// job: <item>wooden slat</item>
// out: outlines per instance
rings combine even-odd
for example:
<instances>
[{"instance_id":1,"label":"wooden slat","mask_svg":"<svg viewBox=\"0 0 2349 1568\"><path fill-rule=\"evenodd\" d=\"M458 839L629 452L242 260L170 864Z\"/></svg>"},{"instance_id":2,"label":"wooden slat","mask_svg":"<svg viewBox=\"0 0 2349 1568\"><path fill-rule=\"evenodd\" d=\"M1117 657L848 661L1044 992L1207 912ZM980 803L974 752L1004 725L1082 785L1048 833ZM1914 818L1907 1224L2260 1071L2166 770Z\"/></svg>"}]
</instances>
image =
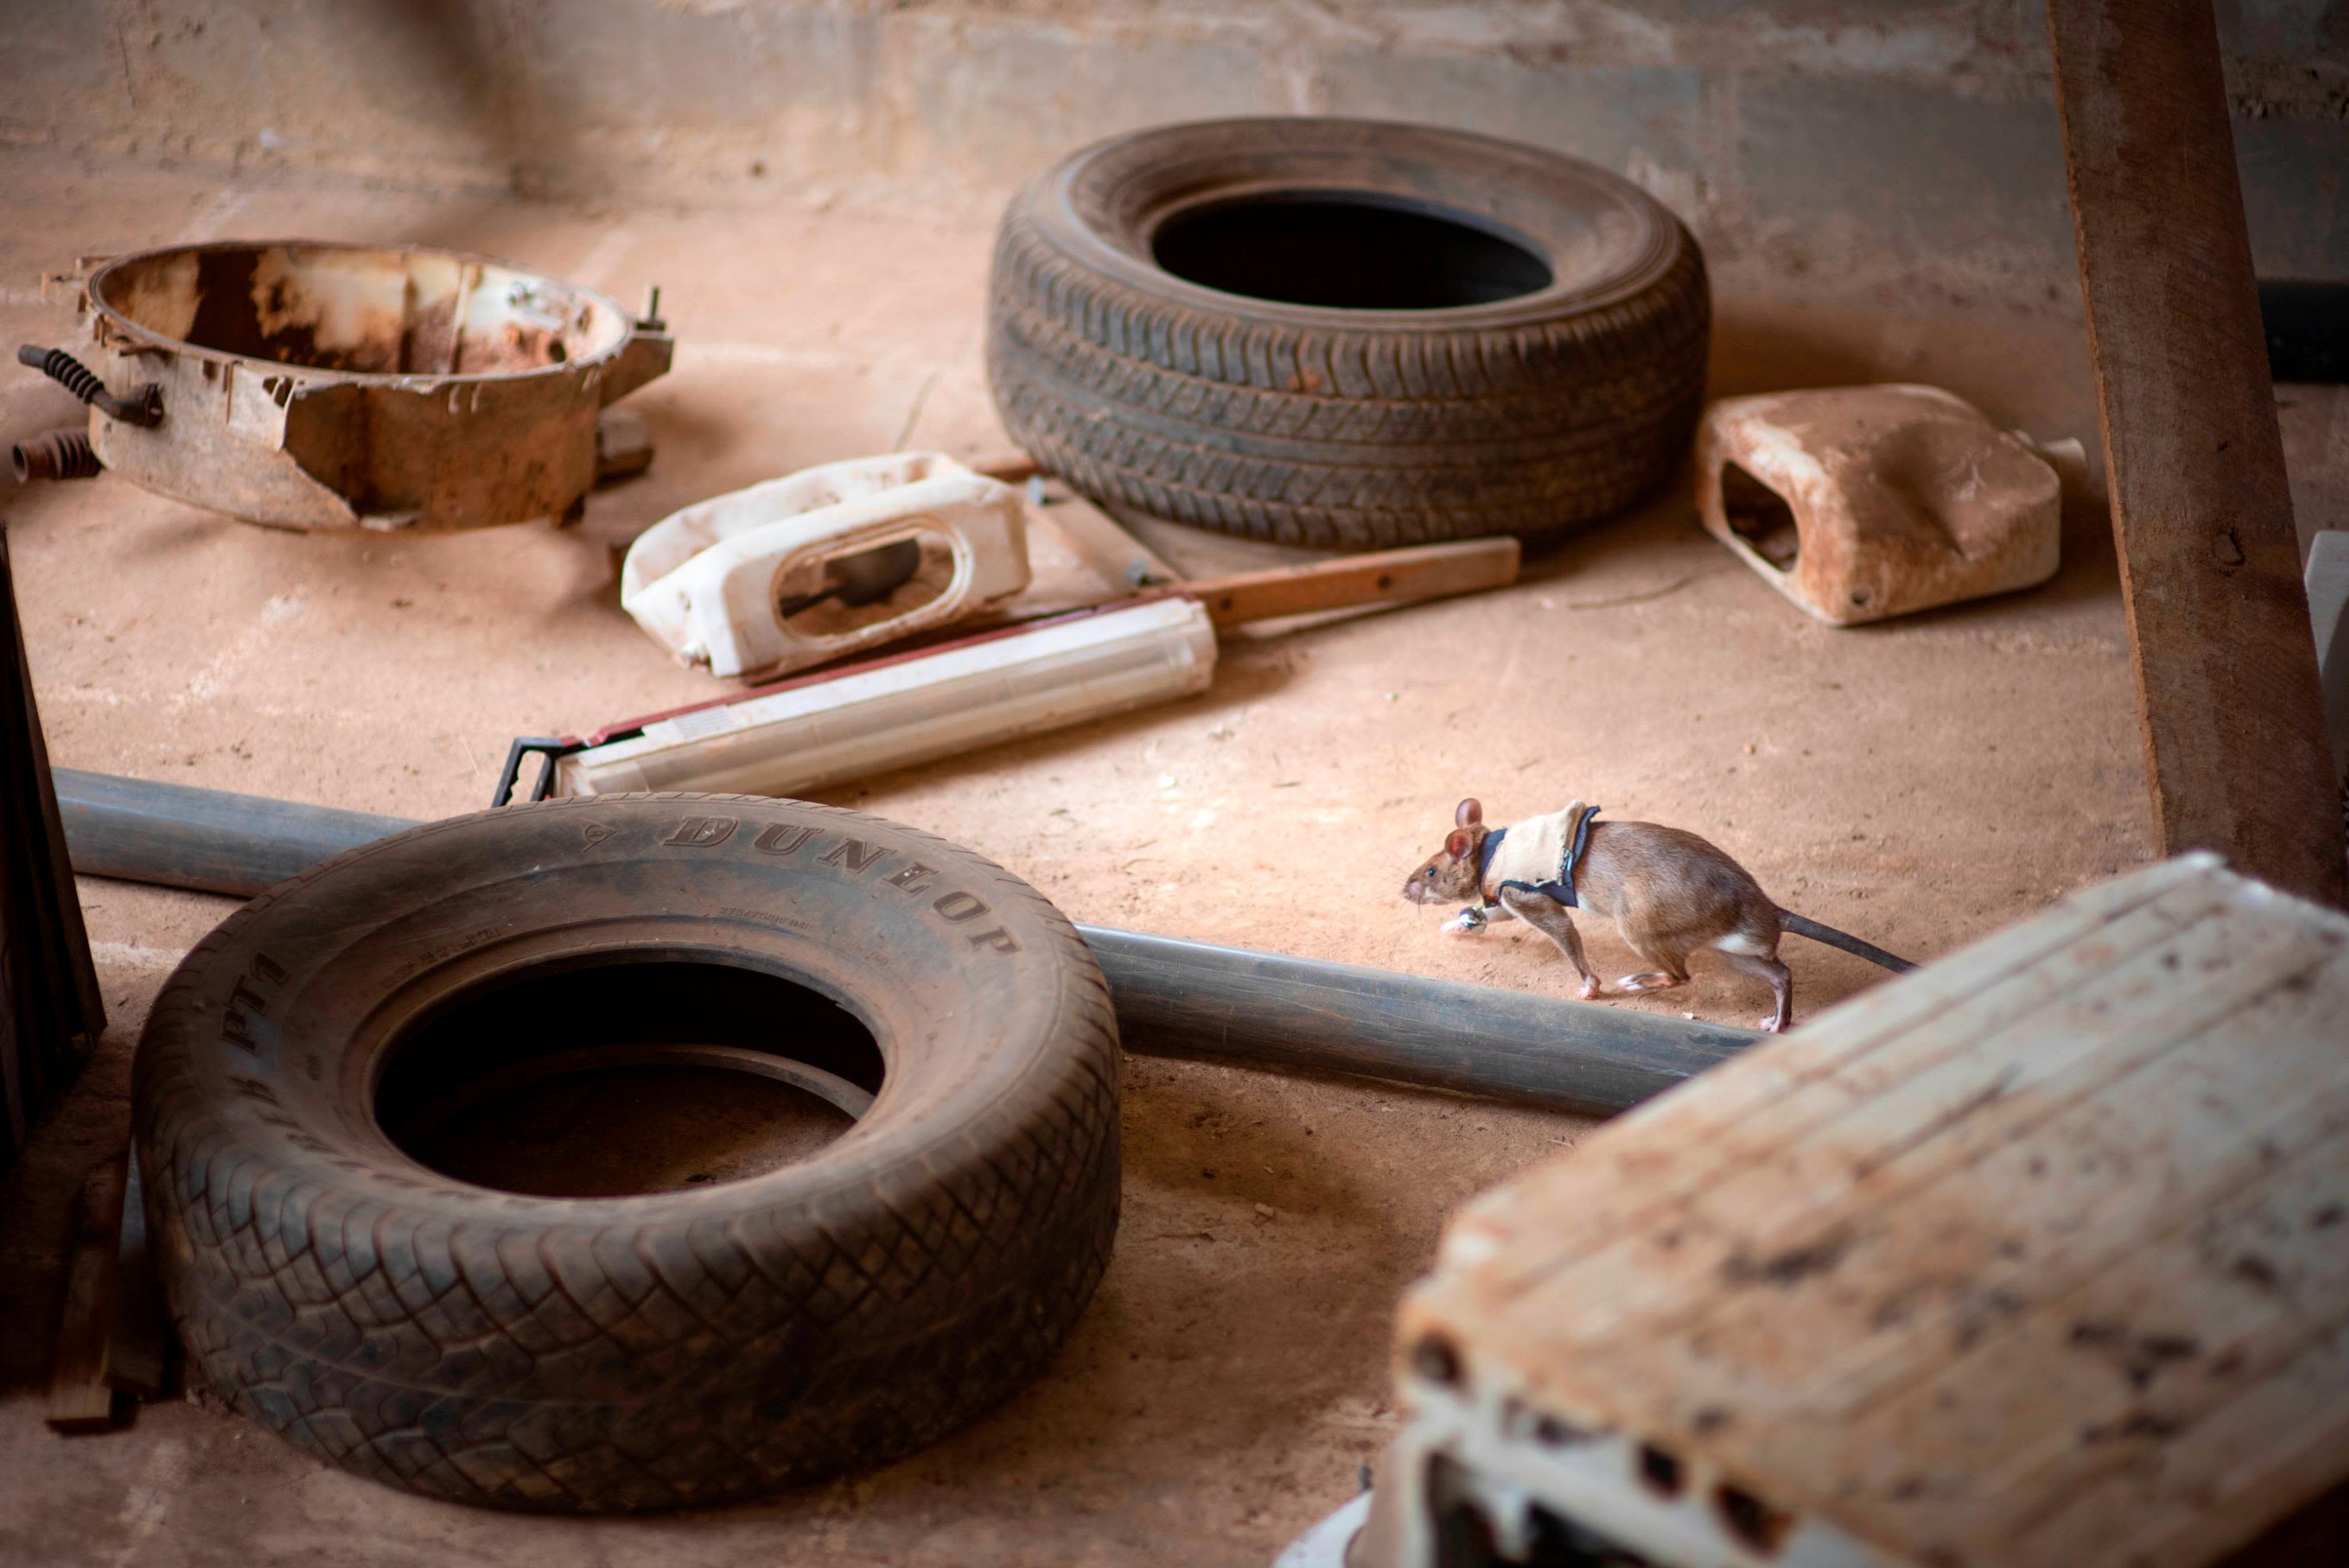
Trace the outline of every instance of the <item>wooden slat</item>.
<instances>
[{"instance_id":1,"label":"wooden slat","mask_svg":"<svg viewBox=\"0 0 2349 1568\"><path fill-rule=\"evenodd\" d=\"M2123 1269L2110 1270L2044 1306L2023 1333L2037 1374L2023 1389L2044 1415L2035 1438L2016 1442L2012 1426L1974 1486L1982 1502L2025 1520L2023 1533L2036 1542L2094 1486L2205 1427L2228 1428L2227 1412L2349 1329L2349 1248L2311 1248L2298 1242L2309 1211L2349 1186L2349 1133L2337 1133L2323 1148L2282 1170L2259 1172L2244 1194L2177 1224ZM2226 1464L2252 1469L2265 1438L2295 1430L2329 1403L2287 1378L2294 1397L2282 1403L2260 1399L2272 1426L2259 1437L2232 1433ZM2114 1335L2110 1343L2083 1344L2082 1326ZM2147 1343L2162 1346L2163 1360L2143 1360ZM2349 1412L2333 1410L2333 1422L2349 1421Z\"/></svg>"},{"instance_id":2,"label":"wooden slat","mask_svg":"<svg viewBox=\"0 0 2349 1568\"><path fill-rule=\"evenodd\" d=\"M1832 1249L1836 1285L1866 1252L1852 1233L1874 1214L1952 1173L2040 1207L2030 1179L2003 1182L1971 1166L1976 1156L2013 1147L2037 1127L2068 1115L2134 1067L2206 1042L2211 1031L2341 947L2286 918L2203 921L2119 966L2108 980L2002 1026L1968 1019L1953 1030L1920 1031L1908 1055L1928 1065L1877 1083L1824 1084L1816 1093L1827 1115L1812 1118L1787 1106L1761 1136L1730 1140L1739 1175L1713 1185L1685 1206L1666 1232L1639 1231L1575 1264L1576 1301L1569 1315L1537 1309L1526 1326L1544 1335L1550 1354L1608 1357L1630 1339L1669 1345L1702 1321L1710 1336L1727 1337L1726 1321L1745 1321L1760 1364L1800 1368L1809 1354L1792 1336L1826 1354L1847 1378L1867 1341L1866 1324L1840 1321L1828 1302L1806 1294L1803 1313L1789 1314L1784 1290L1723 1292L1722 1282L1738 1264ZM1921 1349L1920 1329L1949 1308L1923 1301L1899 1322L1893 1344L1910 1354ZM2006 1270L1993 1258L1981 1260L1971 1278L1991 1290ZM2188 971L2197 976L2196 994L2183 999L2158 978ZM1639 1370L1670 1382L1669 1362L1642 1357ZM1958 1262L1963 1239L1951 1234L1937 1261ZM1913 1254L1883 1264L1914 1278ZM2342 1093L2349 1096L2349 1056L2343 1057ZM1966 1048L1994 1035L1996 1050ZM1798 1394L1805 1378L1780 1386Z\"/></svg>"},{"instance_id":3,"label":"wooden slat","mask_svg":"<svg viewBox=\"0 0 2349 1568\"><path fill-rule=\"evenodd\" d=\"M2060 908L2014 931L1999 933L1971 951L1963 970L1929 968L1816 1020L1766 1052L1752 1053L1705 1075L1705 1093L1663 1097L1616 1125L1644 1129L1642 1137L1609 1138L1605 1148L1622 1151L1621 1179L1589 1193L1591 1158L1578 1150L1511 1185L1535 1206L1548 1200L1547 1187L1574 1188L1579 1197L1551 1218L1548 1245L1517 1254L1495 1271L1506 1289L1527 1289L1600 1248L1633 1246L1707 1191L1745 1179L1755 1151L1738 1127L1765 1116L1777 1137L1798 1137L1850 1106L1853 1096L1836 1082L1880 1051L1894 1051L1916 1071L2063 999L2077 981L2070 964L2048 962L2055 955L2086 947L2106 957L2127 957L2169 940L2222 910L2236 883L2214 873L2208 863L2188 862L2189 875L2165 866L2128 879L2133 890L2126 902L2110 895ZM1938 1026L1931 1041L1920 1042L1909 1033L1929 1019Z\"/></svg>"},{"instance_id":4,"label":"wooden slat","mask_svg":"<svg viewBox=\"0 0 2349 1568\"><path fill-rule=\"evenodd\" d=\"M966 459L964 464L977 473L1009 483L1020 483L1041 472L1040 466L1026 451L1009 449Z\"/></svg>"},{"instance_id":5,"label":"wooden slat","mask_svg":"<svg viewBox=\"0 0 2349 1568\"><path fill-rule=\"evenodd\" d=\"M77 1232L58 1325L47 1414L47 1425L62 1433L103 1431L112 1425L116 1391L106 1382L107 1358L113 1328L112 1301L116 1262L116 1232L127 1176L127 1159L115 1159L99 1167L86 1179L77 1209Z\"/></svg>"},{"instance_id":6,"label":"wooden slat","mask_svg":"<svg viewBox=\"0 0 2349 1568\"><path fill-rule=\"evenodd\" d=\"M141 1181L134 1158L128 1168L117 1241L113 1320L105 1376L110 1387L141 1399L156 1399L164 1390L169 1336L166 1314L154 1260L149 1248Z\"/></svg>"},{"instance_id":7,"label":"wooden slat","mask_svg":"<svg viewBox=\"0 0 2349 1568\"><path fill-rule=\"evenodd\" d=\"M2211 11L2207 0L2049 0L2047 9L2114 520L2158 842L2165 852L2209 846L2253 877L2338 907L2345 895L2339 787L2324 732L2309 622Z\"/></svg>"},{"instance_id":8,"label":"wooden slat","mask_svg":"<svg viewBox=\"0 0 2349 1568\"><path fill-rule=\"evenodd\" d=\"M77 1064L76 1046L95 1038L103 1026L103 1008L58 816L21 628L5 526L0 528L0 1004L7 1013L0 1031L0 1169L15 1163L27 1130L46 1100L53 1098Z\"/></svg>"},{"instance_id":9,"label":"wooden slat","mask_svg":"<svg viewBox=\"0 0 2349 1568\"><path fill-rule=\"evenodd\" d=\"M2131 1466L2071 1495L2064 1508L2036 1529L2030 1543L2033 1555L2048 1563L2085 1563L2099 1561L2112 1542L2129 1532L2157 1543L2166 1561L2200 1565L2244 1543L2245 1521L2282 1519L2342 1484L2342 1455L2349 1447L2349 1326L2312 1345L2255 1388L2187 1432L2154 1463ZM2268 1568L2335 1563L2341 1560L2342 1535L2336 1533L2322 1549L2263 1561ZM2211 1478L2191 1491L2164 1483L2180 1474Z\"/></svg>"},{"instance_id":10,"label":"wooden slat","mask_svg":"<svg viewBox=\"0 0 2349 1568\"><path fill-rule=\"evenodd\" d=\"M2203 1568L2349 1476L2338 1345L2349 1318L2349 920L2219 868L2207 857L2141 873L1888 985L1674 1093L1678 1104L1623 1117L1456 1221L1436 1276L1405 1298L1400 1345L1439 1331L1462 1351L1480 1409L1516 1401L1584 1429L1628 1432L1744 1484L1776 1506L1897 1560L2017 1568L2127 1561L2147 1568Z\"/></svg>"},{"instance_id":11,"label":"wooden slat","mask_svg":"<svg viewBox=\"0 0 2349 1568\"><path fill-rule=\"evenodd\" d=\"M1186 583L1184 592L1198 599L1213 621L1223 626L1380 603L1401 603L1506 587L1516 581L1521 548L1515 538L1491 538L1402 548Z\"/></svg>"}]
</instances>

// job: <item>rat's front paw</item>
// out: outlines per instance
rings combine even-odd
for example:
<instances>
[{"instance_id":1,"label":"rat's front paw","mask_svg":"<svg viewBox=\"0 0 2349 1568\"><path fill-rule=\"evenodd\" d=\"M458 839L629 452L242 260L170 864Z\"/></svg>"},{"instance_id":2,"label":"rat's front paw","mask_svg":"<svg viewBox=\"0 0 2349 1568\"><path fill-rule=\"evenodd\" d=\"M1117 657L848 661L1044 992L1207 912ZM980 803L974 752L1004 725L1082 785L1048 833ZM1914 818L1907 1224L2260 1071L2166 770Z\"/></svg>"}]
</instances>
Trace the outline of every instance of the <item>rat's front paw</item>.
<instances>
[{"instance_id":1,"label":"rat's front paw","mask_svg":"<svg viewBox=\"0 0 2349 1568\"><path fill-rule=\"evenodd\" d=\"M1586 977L1576 992L1579 999L1586 1001L1598 1000L1602 994L1602 990L1599 981L1595 977Z\"/></svg>"},{"instance_id":2,"label":"rat's front paw","mask_svg":"<svg viewBox=\"0 0 2349 1568\"><path fill-rule=\"evenodd\" d=\"M1464 911L1444 923L1440 929L1443 933L1454 937L1481 936L1486 928L1487 921L1472 911Z\"/></svg>"}]
</instances>

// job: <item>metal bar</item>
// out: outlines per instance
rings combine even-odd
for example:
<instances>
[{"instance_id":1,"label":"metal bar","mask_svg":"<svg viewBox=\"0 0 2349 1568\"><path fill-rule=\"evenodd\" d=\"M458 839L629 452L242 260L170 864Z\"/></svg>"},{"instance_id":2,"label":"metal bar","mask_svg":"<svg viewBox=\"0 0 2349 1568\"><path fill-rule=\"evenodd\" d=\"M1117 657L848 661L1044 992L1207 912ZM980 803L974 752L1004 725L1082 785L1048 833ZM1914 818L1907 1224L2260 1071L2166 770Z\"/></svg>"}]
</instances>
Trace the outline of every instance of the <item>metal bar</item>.
<instances>
[{"instance_id":1,"label":"metal bar","mask_svg":"<svg viewBox=\"0 0 2349 1568\"><path fill-rule=\"evenodd\" d=\"M1124 1044L1143 1054L1179 1055L1430 1087L1596 1115L1623 1110L1725 1059L1761 1036L1752 1031L1380 971L1080 924L1111 986ZM54 774L74 867L83 873L247 897L339 853L418 824L403 819L61 769Z\"/></svg>"},{"instance_id":2,"label":"metal bar","mask_svg":"<svg viewBox=\"0 0 2349 1568\"><path fill-rule=\"evenodd\" d=\"M81 874L248 897L338 854L419 824L410 819L304 805L263 797L57 768L53 774L73 869Z\"/></svg>"},{"instance_id":3,"label":"metal bar","mask_svg":"<svg viewBox=\"0 0 2349 1568\"><path fill-rule=\"evenodd\" d=\"M1111 985L1123 1044L1137 1053L1230 1061L1306 1073L1391 1081L1601 1116L1628 1108L1736 1054L1762 1036L1754 1031L1389 971L1080 924Z\"/></svg>"}]
</instances>

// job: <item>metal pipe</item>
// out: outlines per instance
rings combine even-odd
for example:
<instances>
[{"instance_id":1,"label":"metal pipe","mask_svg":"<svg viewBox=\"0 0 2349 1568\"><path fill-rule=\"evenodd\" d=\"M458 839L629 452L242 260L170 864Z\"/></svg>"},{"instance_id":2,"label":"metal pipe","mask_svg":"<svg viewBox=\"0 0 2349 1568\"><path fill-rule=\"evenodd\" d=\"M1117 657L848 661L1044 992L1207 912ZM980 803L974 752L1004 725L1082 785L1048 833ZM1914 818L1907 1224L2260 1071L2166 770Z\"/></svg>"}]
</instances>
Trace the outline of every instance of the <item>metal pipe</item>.
<instances>
[{"instance_id":1,"label":"metal pipe","mask_svg":"<svg viewBox=\"0 0 2349 1568\"><path fill-rule=\"evenodd\" d=\"M1080 924L1111 986L1123 1043L1137 1053L1230 1061L1291 1071L1396 1082L1599 1116L1628 1108L1727 1058L1761 1036L1754 1031L1383 971Z\"/></svg>"},{"instance_id":2,"label":"metal pipe","mask_svg":"<svg viewBox=\"0 0 2349 1568\"><path fill-rule=\"evenodd\" d=\"M257 796L57 768L52 774L73 867L78 873L247 898L347 850L420 824L411 819L316 806Z\"/></svg>"},{"instance_id":3,"label":"metal pipe","mask_svg":"<svg viewBox=\"0 0 2349 1568\"><path fill-rule=\"evenodd\" d=\"M1430 1087L1599 1116L1623 1110L1726 1058L1761 1036L1751 1031L1381 971L1080 924L1111 987L1124 1044L1143 1054L1178 1055ZM247 897L344 851L417 825L416 821L57 768L55 787L75 869L81 873Z\"/></svg>"}]
</instances>

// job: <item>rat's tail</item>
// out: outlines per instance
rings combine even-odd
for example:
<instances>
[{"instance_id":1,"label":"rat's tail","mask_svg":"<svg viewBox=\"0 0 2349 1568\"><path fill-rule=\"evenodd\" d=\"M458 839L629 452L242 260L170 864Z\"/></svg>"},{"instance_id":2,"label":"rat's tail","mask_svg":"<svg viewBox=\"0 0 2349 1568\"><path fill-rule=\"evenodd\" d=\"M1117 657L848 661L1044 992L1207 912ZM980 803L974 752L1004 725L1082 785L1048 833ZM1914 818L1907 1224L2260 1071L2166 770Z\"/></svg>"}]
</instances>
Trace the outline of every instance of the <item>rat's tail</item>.
<instances>
[{"instance_id":1,"label":"rat's tail","mask_svg":"<svg viewBox=\"0 0 2349 1568\"><path fill-rule=\"evenodd\" d=\"M1917 967L1912 961L1902 959L1853 936L1780 908L1777 912L1782 929L1845 950L1894 972L1909 971Z\"/></svg>"}]
</instances>

